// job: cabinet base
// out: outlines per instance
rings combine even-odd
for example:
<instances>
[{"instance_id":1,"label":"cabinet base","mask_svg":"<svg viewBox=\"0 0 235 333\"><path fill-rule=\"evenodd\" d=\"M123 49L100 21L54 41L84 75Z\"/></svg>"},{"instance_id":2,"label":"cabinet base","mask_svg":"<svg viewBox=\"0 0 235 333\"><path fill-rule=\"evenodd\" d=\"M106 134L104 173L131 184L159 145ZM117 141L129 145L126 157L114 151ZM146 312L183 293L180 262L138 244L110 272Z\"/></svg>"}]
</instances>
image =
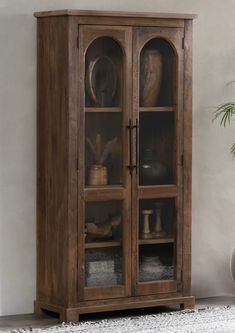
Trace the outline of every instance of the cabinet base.
<instances>
[{"instance_id":1,"label":"cabinet base","mask_svg":"<svg viewBox=\"0 0 235 333\"><path fill-rule=\"evenodd\" d=\"M37 315L41 315L44 309L45 310L59 314L61 322L78 322L80 314L121 310L143 308L150 307L154 307L166 305L180 305L180 309L193 309L195 305L195 296L179 297L175 297L160 299L156 299L152 296L147 296L145 297L133 297L118 299L114 299L100 302L96 301L82 302L77 305L79 306L67 308L46 303L38 301L34 301L34 313Z\"/></svg>"}]
</instances>

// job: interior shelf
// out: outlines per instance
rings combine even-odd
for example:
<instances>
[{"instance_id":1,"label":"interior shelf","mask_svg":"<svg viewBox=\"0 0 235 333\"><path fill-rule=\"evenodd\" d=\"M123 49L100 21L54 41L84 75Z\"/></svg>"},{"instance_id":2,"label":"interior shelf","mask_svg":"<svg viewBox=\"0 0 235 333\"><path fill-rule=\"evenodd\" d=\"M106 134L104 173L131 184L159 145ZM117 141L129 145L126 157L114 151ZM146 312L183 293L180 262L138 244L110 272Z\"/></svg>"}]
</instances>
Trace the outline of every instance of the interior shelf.
<instances>
[{"instance_id":1,"label":"interior shelf","mask_svg":"<svg viewBox=\"0 0 235 333\"><path fill-rule=\"evenodd\" d=\"M112 199L113 200L122 200L125 198L126 192L125 188L124 188L121 186L109 186L105 185L107 186L87 187L84 190L84 196L86 201L106 200Z\"/></svg>"},{"instance_id":2,"label":"interior shelf","mask_svg":"<svg viewBox=\"0 0 235 333\"><path fill-rule=\"evenodd\" d=\"M85 243L85 247L86 249L99 248L117 247L121 246L121 242L119 241L106 241L102 242L91 242Z\"/></svg>"},{"instance_id":3,"label":"interior shelf","mask_svg":"<svg viewBox=\"0 0 235 333\"><path fill-rule=\"evenodd\" d=\"M154 197L157 198L163 198L176 197L178 194L178 188L176 185L170 184L168 185L157 185L143 186L139 186L138 191L138 195L140 199L146 199Z\"/></svg>"},{"instance_id":4,"label":"interior shelf","mask_svg":"<svg viewBox=\"0 0 235 333\"><path fill-rule=\"evenodd\" d=\"M120 107L85 107L85 112L97 113L102 112L102 113L105 112L122 112L122 108Z\"/></svg>"},{"instance_id":5,"label":"interior shelf","mask_svg":"<svg viewBox=\"0 0 235 333\"><path fill-rule=\"evenodd\" d=\"M164 107L140 107L139 110L141 112L171 112L175 111L175 108L170 106L164 106L166 107L162 106Z\"/></svg>"},{"instance_id":6,"label":"interior shelf","mask_svg":"<svg viewBox=\"0 0 235 333\"><path fill-rule=\"evenodd\" d=\"M148 239L140 239L138 242L139 245L154 244L159 244L170 243L174 243L174 238L172 237L164 237L164 238Z\"/></svg>"}]
</instances>

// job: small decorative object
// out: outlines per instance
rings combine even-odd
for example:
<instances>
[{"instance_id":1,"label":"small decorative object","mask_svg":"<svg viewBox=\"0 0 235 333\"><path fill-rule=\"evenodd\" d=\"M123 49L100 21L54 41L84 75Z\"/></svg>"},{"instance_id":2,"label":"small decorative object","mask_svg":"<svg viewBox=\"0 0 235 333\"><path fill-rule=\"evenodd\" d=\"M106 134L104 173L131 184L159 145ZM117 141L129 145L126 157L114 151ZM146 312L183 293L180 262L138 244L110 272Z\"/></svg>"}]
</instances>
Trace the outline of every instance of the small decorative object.
<instances>
[{"instance_id":1,"label":"small decorative object","mask_svg":"<svg viewBox=\"0 0 235 333\"><path fill-rule=\"evenodd\" d=\"M152 236L150 232L150 225L149 227L150 222L149 219L151 214L153 214L153 210L142 210L142 214L144 217L143 230L142 234L142 238L145 239L152 238Z\"/></svg>"},{"instance_id":2,"label":"small decorative object","mask_svg":"<svg viewBox=\"0 0 235 333\"><path fill-rule=\"evenodd\" d=\"M141 76L140 87L140 100L141 106L150 107L156 106L158 98L161 85L163 68L163 58L161 53L157 50L145 50L141 58L141 71L140 78Z\"/></svg>"},{"instance_id":3,"label":"small decorative object","mask_svg":"<svg viewBox=\"0 0 235 333\"><path fill-rule=\"evenodd\" d=\"M162 270L162 264L160 260L159 256L142 256L141 259L141 270L146 273L160 273Z\"/></svg>"},{"instance_id":4,"label":"small decorative object","mask_svg":"<svg viewBox=\"0 0 235 333\"><path fill-rule=\"evenodd\" d=\"M120 226L121 222L121 216L115 216L110 220L100 223L86 223L86 234L89 240L90 241L103 240L107 240L112 239L114 230Z\"/></svg>"},{"instance_id":5,"label":"small decorative object","mask_svg":"<svg viewBox=\"0 0 235 333\"><path fill-rule=\"evenodd\" d=\"M155 205L156 219L155 226L154 230L152 234L155 237L163 237L167 235L167 233L162 229L161 216L161 211L163 206L163 202L155 202L154 207Z\"/></svg>"},{"instance_id":6,"label":"small decorative object","mask_svg":"<svg viewBox=\"0 0 235 333\"><path fill-rule=\"evenodd\" d=\"M88 184L93 186L102 185L106 185L108 181L108 177L107 168L106 166L98 165L92 165L89 169Z\"/></svg>"},{"instance_id":7,"label":"small decorative object","mask_svg":"<svg viewBox=\"0 0 235 333\"><path fill-rule=\"evenodd\" d=\"M97 134L94 143L92 142L90 138L86 138L86 141L89 148L93 157L94 164L90 167L89 166L88 175L88 185L94 186L101 185L106 185L108 182L108 173L107 168L104 164L111 153L114 145L117 141L117 137L109 141L104 145L102 150L101 134Z\"/></svg>"},{"instance_id":8,"label":"small decorative object","mask_svg":"<svg viewBox=\"0 0 235 333\"><path fill-rule=\"evenodd\" d=\"M146 149L144 153L143 160L143 162L140 168L140 181L141 185L151 185L162 184L167 183L168 179L168 169L166 165L158 160L154 155L152 150L150 149Z\"/></svg>"},{"instance_id":9,"label":"small decorative object","mask_svg":"<svg viewBox=\"0 0 235 333\"><path fill-rule=\"evenodd\" d=\"M139 274L140 282L147 281L162 280L166 280L173 279L174 270L172 265L164 265L161 261L159 256L141 256L140 263L140 269Z\"/></svg>"},{"instance_id":10,"label":"small decorative object","mask_svg":"<svg viewBox=\"0 0 235 333\"><path fill-rule=\"evenodd\" d=\"M89 62L86 78L86 89L92 101L95 105L104 107L112 105L112 101L115 95L117 87L117 71L115 65L109 56L100 56Z\"/></svg>"}]
</instances>

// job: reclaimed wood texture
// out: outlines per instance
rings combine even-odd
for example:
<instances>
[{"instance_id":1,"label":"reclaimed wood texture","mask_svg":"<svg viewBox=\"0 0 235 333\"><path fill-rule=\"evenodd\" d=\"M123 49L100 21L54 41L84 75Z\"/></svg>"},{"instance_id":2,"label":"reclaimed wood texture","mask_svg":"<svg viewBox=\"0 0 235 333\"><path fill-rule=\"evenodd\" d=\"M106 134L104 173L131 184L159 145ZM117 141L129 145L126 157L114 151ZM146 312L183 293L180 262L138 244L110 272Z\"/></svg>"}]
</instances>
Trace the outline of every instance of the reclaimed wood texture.
<instances>
[{"instance_id":1,"label":"reclaimed wood texture","mask_svg":"<svg viewBox=\"0 0 235 333\"><path fill-rule=\"evenodd\" d=\"M180 14L172 13L165 13L145 12L141 12L107 11L85 10L73 9L66 9L62 10L48 11L39 12L35 12L34 15L36 17L58 16L70 15L81 16L95 16L95 18L100 17L106 17L108 16L121 18L119 17L136 17L157 18L179 19L193 19L197 17L197 15L193 14L188 14L178 13Z\"/></svg>"},{"instance_id":2,"label":"reclaimed wood texture","mask_svg":"<svg viewBox=\"0 0 235 333\"><path fill-rule=\"evenodd\" d=\"M37 113L37 295L35 303L35 313L40 314L43 309L59 313L61 320L79 320L79 314L84 313L155 306L167 304L180 304L182 308L192 308L195 300L191 295L191 227L192 107L192 19L196 16L183 14L103 12L95 11L65 10L35 13L38 22ZM139 186L137 172L130 173L127 167L129 163L130 149L128 122L130 117L134 125L140 112L172 114L175 120L174 174L175 184L155 186ZM176 268L174 280L160 281L138 282L138 247L156 240L138 240L139 199L155 199L157 198L170 198L176 203L177 221L176 233L163 241L172 243L175 248L174 264ZM122 114L123 169L121 186L85 187L85 114L99 113ZM109 110L105 108L85 107L85 56L87 49L94 39L109 35L121 46L123 53L122 104ZM139 67L137 55L146 42L156 36L170 41L178 55L175 65L173 103L157 107L139 108L139 91L138 87ZM121 242L84 243L85 203L107 201L118 200L122 201L123 226ZM85 287L84 260L86 248L106 247L110 251L114 246L121 245L123 258L123 284L104 287ZM133 129L132 152L132 164L136 163L136 147L137 131Z\"/></svg>"},{"instance_id":3,"label":"reclaimed wood texture","mask_svg":"<svg viewBox=\"0 0 235 333\"><path fill-rule=\"evenodd\" d=\"M185 47L184 70L184 136L183 140L184 148L184 168L183 179L184 183L183 210L183 218L184 222L183 229L183 275L182 279L183 289L184 295L191 295L191 248L192 218L191 214L192 208L192 143L192 21L186 21L185 34Z\"/></svg>"},{"instance_id":4,"label":"reclaimed wood texture","mask_svg":"<svg viewBox=\"0 0 235 333\"><path fill-rule=\"evenodd\" d=\"M73 282L77 279L76 262L77 255L76 235L76 217L77 211L76 206L77 190L76 159L77 141L76 137L77 125L76 106L68 90L73 78L69 76L68 68L72 61L68 48L70 35L69 31L68 18L46 18L38 21L38 51L37 92L38 96L37 103L37 203L37 300L59 305L68 306L71 302L70 298L72 294L70 288L77 285Z\"/></svg>"},{"instance_id":5,"label":"reclaimed wood texture","mask_svg":"<svg viewBox=\"0 0 235 333\"><path fill-rule=\"evenodd\" d=\"M182 309L189 309L194 308L195 300L193 296L184 297L178 293L167 293L169 294L154 295L135 297L130 297L120 298L105 300L100 300L81 302L75 307L69 309L58 306L45 303L41 302L35 302L35 308L39 309L43 309L59 314L61 321L79 321L79 314L93 313L98 312L103 312L121 310L134 309L150 307L155 307L165 305L174 305L180 304Z\"/></svg>"}]
</instances>

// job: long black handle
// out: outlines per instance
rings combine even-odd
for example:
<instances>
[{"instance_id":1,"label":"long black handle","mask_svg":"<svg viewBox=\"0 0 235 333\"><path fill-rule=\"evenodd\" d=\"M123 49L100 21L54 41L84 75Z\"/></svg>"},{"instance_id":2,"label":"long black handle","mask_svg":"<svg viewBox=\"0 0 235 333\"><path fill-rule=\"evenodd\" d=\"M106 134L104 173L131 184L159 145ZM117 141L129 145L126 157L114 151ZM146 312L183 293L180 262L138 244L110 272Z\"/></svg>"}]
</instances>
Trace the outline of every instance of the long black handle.
<instances>
[{"instance_id":1,"label":"long black handle","mask_svg":"<svg viewBox=\"0 0 235 333\"><path fill-rule=\"evenodd\" d=\"M133 169L134 167L132 163L133 159L133 134L132 132L133 128L132 121L133 120L129 119L129 125L127 127L129 130L129 150L130 148L129 163L128 167L129 169L131 175L133 171Z\"/></svg>"},{"instance_id":2,"label":"long black handle","mask_svg":"<svg viewBox=\"0 0 235 333\"><path fill-rule=\"evenodd\" d=\"M137 117L136 119L136 126L135 124L136 132L136 167L135 165L136 169L136 174L138 174L139 168L139 122Z\"/></svg>"}]
</instances>

